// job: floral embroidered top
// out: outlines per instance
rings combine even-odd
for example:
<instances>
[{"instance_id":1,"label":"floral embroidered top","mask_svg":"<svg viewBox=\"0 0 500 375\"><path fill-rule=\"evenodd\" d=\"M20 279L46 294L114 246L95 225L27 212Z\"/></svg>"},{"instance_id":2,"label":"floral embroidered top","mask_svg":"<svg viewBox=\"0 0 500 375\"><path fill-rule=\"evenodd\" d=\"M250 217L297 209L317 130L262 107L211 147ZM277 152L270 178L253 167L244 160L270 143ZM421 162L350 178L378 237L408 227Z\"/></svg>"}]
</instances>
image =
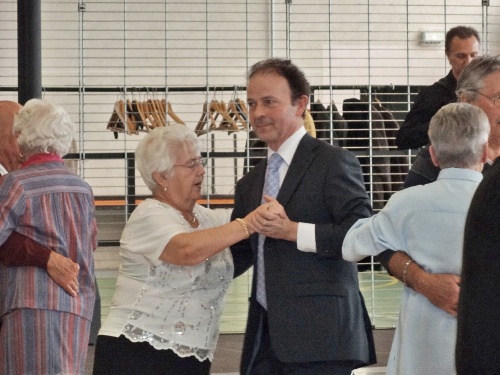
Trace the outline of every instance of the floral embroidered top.
<instances>
[{"instance_id":1,"label":"floral embroidered top","mask_svg":"<svg viewBox=\"0 0 500 375\"><path fill-rule=\"evenodd\" d=\"M158 259L169 240L176 234L210 228L227 223L230 218L230 210L212 210L196 204L193 211L199 222L199 228L192 228L177 210L166 204L153 199L147 199L138 206L131 215L120 240L121 248L121 263L111 308L99 334L117 337L123 334L132 341L146 341L157 349L171 349L181 357L194 356L201 361L208 359L212 361L219 333L219 323L223 308L224 296L233 277L234 268L230 250L226 249L203 262L194 266L180 266L168 264Z\"/></svg>"}]
</instances>

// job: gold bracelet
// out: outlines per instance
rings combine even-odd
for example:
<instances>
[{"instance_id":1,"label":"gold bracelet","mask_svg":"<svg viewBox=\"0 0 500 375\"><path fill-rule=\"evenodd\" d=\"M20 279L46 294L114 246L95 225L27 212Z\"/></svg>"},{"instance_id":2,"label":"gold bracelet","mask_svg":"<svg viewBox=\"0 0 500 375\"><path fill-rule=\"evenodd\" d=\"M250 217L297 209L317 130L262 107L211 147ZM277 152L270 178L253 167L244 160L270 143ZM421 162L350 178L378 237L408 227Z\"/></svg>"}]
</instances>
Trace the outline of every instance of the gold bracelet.
<instances>
[{"instance_id":1,"label":"gold bracelet","mask_svg":"<svg viewBox=\"0 0 500 375\"><path fill-rule=\"evenodd\" d=\"M247 237L245 238L249 238L250 236L250 232L248 228L247 224L244 220L240 218L236 218L235 221L239 223L243 228L245 232Z\"/></svg>"},{"instance_id":2,"label":"gold bracelet","mask_svg":"<svg viewBox=\"0 0 500 375\"><path fill-rule=\"evenodd\" d=\"M402 278L403 284L406 286L408 286L407 281L407 273L409 266L413 261L412 259L411 259L407 261L404 266Z\"/></svg>"}]
</instances>

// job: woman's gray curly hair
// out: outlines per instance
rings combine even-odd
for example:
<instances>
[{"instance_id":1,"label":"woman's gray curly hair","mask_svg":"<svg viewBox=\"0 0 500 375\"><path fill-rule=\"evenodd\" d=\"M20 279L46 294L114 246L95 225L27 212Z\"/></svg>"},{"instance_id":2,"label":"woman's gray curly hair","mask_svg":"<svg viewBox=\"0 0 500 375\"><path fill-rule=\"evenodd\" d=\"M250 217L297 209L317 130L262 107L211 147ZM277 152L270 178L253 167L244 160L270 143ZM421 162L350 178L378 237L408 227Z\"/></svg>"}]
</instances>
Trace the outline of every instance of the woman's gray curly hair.
<instances>
[{"instance_id":1,"label":"woman's gray curly hair","mask_svg":"<svg viewBox=\"0 0 500 375\"><path fill-rule=\"evenodd\" d=\"M14 120L14 131L17 135L17 139L21 152L28 155L39 153L54 153L62 157L67 154L75 131L74 125L66 111L60 106L45 100L39 99L31 99L20 109Z\"/></svg>"},{"instance_id":2,"label":"woman's gray curly hair","mask_svg":"<svg viewBox=\"0 0 500 375\"><path fill-rule=\"evenodd\" d=\"M152 176L153 172L161 172L171 176L173 175L173 165L177 162L178 156L180 150L190 148L199 153L201 148L199 140L195 132L184 125L174 124L163 127L158 127L150 131L140 142L135 152L136 160L136 165L147 187L153 192L157 184Z\"/></svg>"}]
</instances>

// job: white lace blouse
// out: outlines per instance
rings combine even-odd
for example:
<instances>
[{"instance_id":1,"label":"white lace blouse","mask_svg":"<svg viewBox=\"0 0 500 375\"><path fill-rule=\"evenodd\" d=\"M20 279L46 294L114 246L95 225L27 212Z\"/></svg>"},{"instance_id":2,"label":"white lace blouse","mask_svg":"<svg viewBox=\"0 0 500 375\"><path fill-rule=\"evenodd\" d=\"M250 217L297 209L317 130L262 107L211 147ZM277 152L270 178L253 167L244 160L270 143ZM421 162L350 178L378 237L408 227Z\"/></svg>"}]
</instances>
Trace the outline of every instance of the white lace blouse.
<instances>
[{"instance_id":1,"label":"white lace blouse","mask_svg":"<svg viewBox=\"0 0 500 375\"><path fill-rule=\"evenodd\" d=\"M169 240L177 234L226 224L230 218L230 210L212 210L195 204L194 212L199 222L199 228L192 228L177 210L168 205L153 199L147 199L135 209L126 225L121 238L121 263L110 310L99 334L117 337L123 334L132 341L147 341L157 349L171 349L181 357L194 356L201 361L208 359L212 361L219 333L219 322L223 309L223 299L233 276L234 267L230 251L226 249L196 266L177 266L162 262L158 259Z\"/></svg>"}]
</instances>

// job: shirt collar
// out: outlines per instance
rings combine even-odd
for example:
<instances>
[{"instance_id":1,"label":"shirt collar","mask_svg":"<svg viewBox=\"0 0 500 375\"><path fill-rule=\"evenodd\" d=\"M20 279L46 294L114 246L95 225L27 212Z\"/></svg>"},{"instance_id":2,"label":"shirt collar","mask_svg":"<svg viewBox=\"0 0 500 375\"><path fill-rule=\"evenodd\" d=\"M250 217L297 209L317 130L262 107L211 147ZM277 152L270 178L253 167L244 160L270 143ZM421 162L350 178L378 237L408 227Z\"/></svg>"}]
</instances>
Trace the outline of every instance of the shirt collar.
<instances>
[{"instance_id":1,"label":"shirt collar","mask_svg":"<svg viewBox=\"0 0 500 375\"><path fill-rule=\"evenodd\" d=\"M290 165L296 150L300 142L303 137L307 132L303 126L301 126L281 145L277 152L283 159L287 165ZM268 148L268 159L275 152L269 148Z\"/></svg>"},{"instance_id":2,"label":"shirt collar","mask_svg":"<svg viewBox=\"0 0 500 375\"><path fill-rule=\"evenodd\" d=\"M8 173L8 172L2 164L0 164L0 175L4 175Z\"/></svg>"},{"instance_id":3,"label":"shirt collar","mask_svg":"<svg viewBox=\"0 0 500 375\"><path fill-rule=\"evenodd\" d=\"M438 180L441 179L456 179L469 180L474 181L479 183L483 177L482 173L470 169L462 168L446 168L441 170L438 176Z\"/></svg>"},{"instance_id":4,"label":"shirt collar","mask_svg":"<svg viewBox=\"0 0 500 375\"><path fill-rule=\"evenodd\" d=\"M39 153L41 154L36 154L32 156L21 165L21 169L31 165L52 162L59 162L63 163L63 161L61 157L55 154L51 153Z\"/></svg>"}]
</instances>

